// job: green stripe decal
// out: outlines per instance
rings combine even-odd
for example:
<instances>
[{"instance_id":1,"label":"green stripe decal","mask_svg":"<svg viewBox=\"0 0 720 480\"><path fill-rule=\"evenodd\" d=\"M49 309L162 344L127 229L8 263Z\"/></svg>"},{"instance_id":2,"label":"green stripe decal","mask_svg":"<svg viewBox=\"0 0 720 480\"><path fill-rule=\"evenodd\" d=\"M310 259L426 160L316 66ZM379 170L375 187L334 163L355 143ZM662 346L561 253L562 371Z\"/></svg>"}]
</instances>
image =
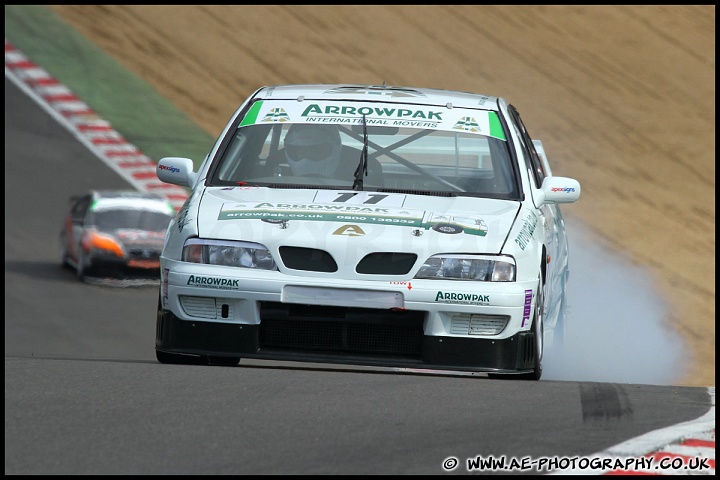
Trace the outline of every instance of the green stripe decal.
<instances>
[{"instance_id":1,"label":"green stripe decal","mask_svg":"<svg viewBox=\"0 0 720 480\"><path fill-rule=\"evenodd\" d=\"M346 212L331 212L292 210L280 209L276 210L264 209L262 210L224 210L219 213L218 220L255 219L294 220L350 223L373 224L414 227L428 229L440 224L447 223L460 227L465 234L481 236L487 235L487 229L483 227L477 227L455 224L453 222L423 221L422 216L397 216L386 214L382 215L372 214L354 214Z\"/></svg>"},{"instance_id":2,"label":"green stripe decal","mask_svg":"<svg viewBox=\"0 0 720 480\"><path fill-rule=\"evenodd\" d=\"M506 140L502 127L496 112L489 112L490 134L491 136L502 140Z\"/></svg>"},{"instance_id":3,"label":"green stripe decal","mask_svg":"<svg viewBox=\"0 0 720 480\"><path fill-rule=\"evenodd\" d=\"M396 217L384 215L351 215L346 212L332 213L301 211L275 210L264 210L260 211L222 211L219 216L218 220L247 219L282 219L287 220L294 219L316 221L345 222L383 224L390 224L419 227L422 226L422 217Z\"/></svg>"},{"instance_id":4,"label":"green stripe decal","mask_svg":"<svg viewBox=\"0 0 720 480\"><path fill-rule=\"evenodd\" d=\"M251 125L257 123L257 119L261 108L262 108L263 101L256 101L245 116L239 126Z\"/></svg>"}]
</instances>

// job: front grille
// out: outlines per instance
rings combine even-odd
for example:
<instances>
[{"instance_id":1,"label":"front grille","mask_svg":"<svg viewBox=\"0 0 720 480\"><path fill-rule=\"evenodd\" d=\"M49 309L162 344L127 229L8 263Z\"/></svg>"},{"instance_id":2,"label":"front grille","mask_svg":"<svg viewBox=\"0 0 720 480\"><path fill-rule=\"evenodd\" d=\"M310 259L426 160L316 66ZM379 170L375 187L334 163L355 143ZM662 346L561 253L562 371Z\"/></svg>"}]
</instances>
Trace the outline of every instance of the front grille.
<instances>
[{"instance_id":1,"label":"front grille","mask_svg":"<svg viewBox=\"0 0 720 480\"><path fill-rule=\"evenodd\" d=\"M128 255L133 258L140 259L145 259L156 260L160 258L161 250L154 248L147 248L136 247L128 249Z\"/></svg>"},{"instance_id":2,"label":"front grille","mask_svg":"<svg viewBox=\"0 0 720 480\"><path fill-rule=\"evenodd\" d=\"M336 272L338 268L337 264L333 258L328 252L318 249L298 247L280 246L279 252L283 263L287 268L306 271L329 272Z\"/></svg>"},{"instance_id":3,"label":"front grille","mask_svg":"<svg viewBox=\"0 0 720 480\"><path fill-rule=\"evenodd\" d=\"M234 318L233 309L234 302L230 299L191 296L179 295L180 303L185 313L190 316L209 319L230 319Z\"/></svg>"},{"instance_id":4,"label":"front grille","mask_svg":"<svg viewBox=\"0 0 720 480\"><path fill-rule=\"evenodd\" d=\"M420 358L422 347L424 313L407 311L393 312L388 310L295 305L272 302L261 302L260 347L265 348L298 351L320 354L343 354Z\"/></svg>"},{"instance_id":5,"label":"front grille","mask_svg":"<svg viewBox=\"0 0 720 480\"><path fill-rule=\"evenodd\" d=\"M390 252L378 252L369 254L362 259L358 264L356 270L358 273L367 274L403 275L408 273L414 265L417 259L417 254Z\"/></svg>"},{"instance_id":6,"label":"front grille","mask_svg":"<svg viewBox=\"0 0 720 480\"><path fill-rule=\"evenodd\" d=\"M502 332L509 322L510 317L503 315L482 315L461 314L452 316L451 323L451 334L468 335L487 336L496 335Z\"/></svg>"}]
</instances>

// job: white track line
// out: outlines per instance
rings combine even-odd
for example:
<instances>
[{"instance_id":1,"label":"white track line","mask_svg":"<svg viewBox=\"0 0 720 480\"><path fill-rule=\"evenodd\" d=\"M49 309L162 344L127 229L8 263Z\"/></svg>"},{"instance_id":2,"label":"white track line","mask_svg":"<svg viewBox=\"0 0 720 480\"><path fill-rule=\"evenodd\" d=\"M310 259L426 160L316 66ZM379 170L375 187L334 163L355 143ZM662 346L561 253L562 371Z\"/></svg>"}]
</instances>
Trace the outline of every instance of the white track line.
<instances>
[{"instance_id":1,"label":"white track line","mask_svg":"<svg viewBox=\"0 0 720 480\"><path fill-rule=\"evenodd\" d=\"M145 155L134 145L126 141L121 134L113 129L111 125L42 68L35 64L5 39L5 76L12 81L42 108L101 160L135 188L140 191L155 192L165 196L178 210L188 197L188 191L181 187L161 182L156 176L156 162Z\"/></svg>"}]
</instances>

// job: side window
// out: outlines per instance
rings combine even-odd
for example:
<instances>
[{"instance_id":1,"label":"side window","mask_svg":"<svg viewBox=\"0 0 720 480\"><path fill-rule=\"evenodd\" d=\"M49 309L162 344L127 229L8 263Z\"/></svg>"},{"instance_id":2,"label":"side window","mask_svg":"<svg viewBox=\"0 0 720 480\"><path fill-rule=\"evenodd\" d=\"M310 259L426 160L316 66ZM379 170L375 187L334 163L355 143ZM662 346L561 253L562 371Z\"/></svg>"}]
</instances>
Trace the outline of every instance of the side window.
<instances>
[{"instance_id":1,"label":"side window","mask_svg":"<svg viewBox=\"0 0 720 480\"><path fill-rule=\"evenodd\" d=\"M81 198L72 208L72 218L73 222L78 223L83 222L85 216L88 208L90 204L91 197L86 195Z\"/></svg>"},{"instance_id":2,"label":"side window","mask_svg":"<svg viewBox=\"0 0 720 480\"><path fill-rule=\"evenodd\" d=\"M535 148L531 138L526 129L518 111L511 105L509 109L513 122L518 128L523 150L527 155L526 160L529 161L534 180L537 188L541 186L543 181L547 175L542 162Z\"/></svg>"},{"instance_id":3,"label":"side window","mask_svg":"<svg viewBox=\"0 0 720 480\"><path fill-rule=\"evenodd\" d=\"M268 148L271 143L271 125L248 125L237 129L226 148L219 165L214 175L214 179L223 182L232 182L245 181L251 178L262 176L261 171L264 167L268 153Z\"/></svg>"},{"instance_id":4,"label":"side window","mask_svg":"<svg viewBox=\"0 0 720 480\"><path fill-rule=\"evenodd\" d=\"M218 172L218 177L222 180L231 180L235 175L240 163L240 155L246 143L246 136L238 129L223 156L223 162Z\"/></svg>"}]
</instances>

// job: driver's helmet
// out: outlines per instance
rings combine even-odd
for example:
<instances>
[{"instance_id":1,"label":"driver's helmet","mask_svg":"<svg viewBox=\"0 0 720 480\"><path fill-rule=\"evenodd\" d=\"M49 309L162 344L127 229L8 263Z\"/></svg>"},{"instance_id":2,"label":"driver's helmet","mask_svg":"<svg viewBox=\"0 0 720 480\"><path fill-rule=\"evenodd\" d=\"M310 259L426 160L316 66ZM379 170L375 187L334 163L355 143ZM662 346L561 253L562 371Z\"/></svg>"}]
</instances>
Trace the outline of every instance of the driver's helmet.
<instances>
[{"instance_id":1,"label":"driver's helmet","mask_svg":"<svg viewBox=\"0 0 720 480\"><path fill-rule=\"evenodd\" d=\"M340 153L342 146L339 132L336 126L328 125L304 124L292 124L289 129L284 139L285 156L293 175L299 176L306 175L316 175L328 177L332 177L338 168Z\"/></svg>"}]
</instances>

